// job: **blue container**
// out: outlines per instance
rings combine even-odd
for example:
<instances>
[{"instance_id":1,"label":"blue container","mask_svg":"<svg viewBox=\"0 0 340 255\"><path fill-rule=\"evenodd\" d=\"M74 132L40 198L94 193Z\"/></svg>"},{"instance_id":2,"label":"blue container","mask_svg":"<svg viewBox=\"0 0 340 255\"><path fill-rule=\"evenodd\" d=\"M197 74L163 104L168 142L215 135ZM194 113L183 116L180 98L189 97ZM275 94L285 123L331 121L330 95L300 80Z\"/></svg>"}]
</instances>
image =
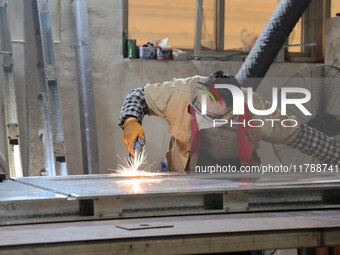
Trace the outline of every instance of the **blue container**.
<instances>
[{"instance_id":1,"label":"blue container","mask_svg":"<svg viewBox=\"0 0 340 255\"><path fill-rule=\"evenodd\" d=\"M161 162L161 172L168 172L168 168L166 162Z\"/></svg>"}]
</instances>

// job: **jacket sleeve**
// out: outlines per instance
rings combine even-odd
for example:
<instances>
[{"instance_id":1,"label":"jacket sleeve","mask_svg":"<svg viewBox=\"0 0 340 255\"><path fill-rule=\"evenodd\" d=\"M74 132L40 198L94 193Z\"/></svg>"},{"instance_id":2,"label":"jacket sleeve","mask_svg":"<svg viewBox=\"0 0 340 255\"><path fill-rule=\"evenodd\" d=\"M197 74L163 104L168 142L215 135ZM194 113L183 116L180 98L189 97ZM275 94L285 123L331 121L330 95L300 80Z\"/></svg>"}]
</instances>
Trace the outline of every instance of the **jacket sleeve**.
<instances>
[{"instance_id":1,"label":"jacket sleeve","mask_svg":"<svg viewBox=\"0 0 340 255\"><path fill-rule=\"evenodd\" d=\"M129 117L133 117L138 119L141 124L144 116L144 115L148 114L149 110L147 106L145 98L144 87L139 87L139 88L132 90L125 98L121 111L118 124L122 128L125 122Z\"/></svg>"},{"instance_id":2,"label":"jacket sleeve","mask_svg":"<svg viewBox=\"0 0 340 255\"><path fill-rule=\"evenodd\" d=\"M289 146L298 150L306 154L318 159L323 163L334 164L340 165L340 142L334 138L328 136L317 130L306 125L302 125L301 130L298 135L297 139L291 144Z\"/></svg>"}]
</instances>

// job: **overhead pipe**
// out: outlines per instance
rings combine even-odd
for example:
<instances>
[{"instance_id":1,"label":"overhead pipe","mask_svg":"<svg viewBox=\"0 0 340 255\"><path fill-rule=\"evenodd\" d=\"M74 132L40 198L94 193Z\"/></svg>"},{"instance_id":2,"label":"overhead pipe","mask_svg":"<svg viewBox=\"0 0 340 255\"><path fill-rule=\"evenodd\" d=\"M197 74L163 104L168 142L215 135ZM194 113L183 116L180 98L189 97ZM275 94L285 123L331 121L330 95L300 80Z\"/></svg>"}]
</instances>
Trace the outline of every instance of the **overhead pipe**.
<instances>
[{"instance_id":1,"label":"overhead pipe","mask_svg":"<svg viewBox=\"0 0 340 255\"><path fill-rule=\"evenodd\" d=\"M265 75L291 32L308 6L311 0L281 0L268 22L264 28L256 42L245 61L238 72L236 77L242 86L247 87L253 87L254 91L259 85L262 79Z\"/></svg>"},{"instance_id":2,"label":"overhead pipe","mask_svg":"<svg viewBox=\"0 0 340 255\"><path fill-rule=\"evenodd\" d=\"M95 104L92 71L91 53L89 31L88 21L87 2L86 0L73 0L72 5L72 10L74 19L75 29L76 48L77 64L78 84L79 104L80 122L82 146L83 170L84 174L99 174L99 163L97 137L96 124Z\"/></svg>"}]
</instances>

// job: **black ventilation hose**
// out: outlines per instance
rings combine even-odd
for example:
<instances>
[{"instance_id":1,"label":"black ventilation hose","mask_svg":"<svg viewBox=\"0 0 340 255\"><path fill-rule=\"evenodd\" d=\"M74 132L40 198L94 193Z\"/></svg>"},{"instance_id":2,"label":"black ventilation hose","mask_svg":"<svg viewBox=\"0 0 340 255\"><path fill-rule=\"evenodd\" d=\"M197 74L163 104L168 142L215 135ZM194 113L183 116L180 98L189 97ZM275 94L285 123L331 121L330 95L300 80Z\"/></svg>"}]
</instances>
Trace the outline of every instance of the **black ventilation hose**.
<instances>
[{"instance_id":1,"label":"black ventilation hose","mask_svg":"<svg viewBox=\"0 0 340 255\"><path fill-rule=\"evenodd\" d=\"M253 87L255 91L262 79L265 75L291 32L308 6L311 0L281 0L268 22L264 28L248 56L238 72L236 76L237 79L243 87ZM253 78L259 78L257 79L251 79Z\"/></svg>"}]
</instances>

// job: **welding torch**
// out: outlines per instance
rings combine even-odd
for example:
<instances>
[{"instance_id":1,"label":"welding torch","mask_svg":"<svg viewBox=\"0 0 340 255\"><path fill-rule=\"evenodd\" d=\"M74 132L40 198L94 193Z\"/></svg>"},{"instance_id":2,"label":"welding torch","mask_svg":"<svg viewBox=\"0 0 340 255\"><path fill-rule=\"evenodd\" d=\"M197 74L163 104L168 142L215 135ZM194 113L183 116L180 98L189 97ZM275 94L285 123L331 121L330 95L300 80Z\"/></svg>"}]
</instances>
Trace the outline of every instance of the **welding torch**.
<instances>
[{"instance_id":1,"label":"welding torch","mask_svg":"<svg viewBox=\"0 0 340 255\"><path fill-rule=\"evenodd\" d=\"M134 145L135 156L137 156L137 159L139 157L144 148L145 142L145 141L138 137L138 139L136 139L135 146Z\"/></svg>"},{"instance_id":2,"label":"welding torch","mask_svg":"<svg viewBox=\"0 0 340 255\"><path fill-rule=\"evenodd\" d=\"M139 137L137 138L136 139L134 143L133 149L134 153L134 155L129 154L130 157L135 157L139 158L144 149L145 141L146 140L144 140Z\"/></svg>"}]
</instances>

